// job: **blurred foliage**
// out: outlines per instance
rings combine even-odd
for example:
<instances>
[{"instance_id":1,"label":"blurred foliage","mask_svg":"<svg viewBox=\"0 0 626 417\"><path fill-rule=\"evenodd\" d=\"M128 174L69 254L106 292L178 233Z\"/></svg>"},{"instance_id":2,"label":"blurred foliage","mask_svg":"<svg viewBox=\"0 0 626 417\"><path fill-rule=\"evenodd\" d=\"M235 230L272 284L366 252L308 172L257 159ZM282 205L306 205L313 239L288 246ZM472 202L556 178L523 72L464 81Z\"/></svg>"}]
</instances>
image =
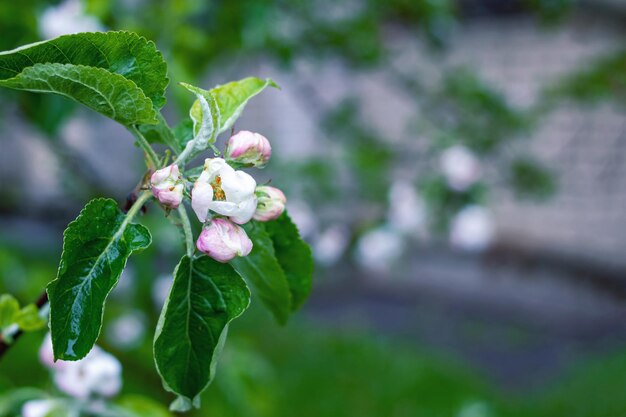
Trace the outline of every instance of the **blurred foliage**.
<instances>
[{"instance_id":1,"label":"blurred foliage","mask_svg":"<svg viewBox=\"0 0 626 417\"><path fill-rule=\"evenodd\" d=\"M556 190L556 186L553 175L544 167L540 165L534 160L524 156L513 161L511 165L511 176L510 180L512 188L520 198L532 198L543 199L548 198L554 194Z\"/></svg>"},{"instance_id":2,"label":"blurred foliage","mask_svg":"<svg viewBox=\"0 0 626 417\"><path fill-rule=\"evenodd\" d=\"M530 169L542 165L525 154L526 165L515 164L508 145L512 140L531 135L543 115L551 110L557 102L549 96L531 109L520 109L508 103L503 94L468 68L447 68L436 82L426 78L417 68L396 69L393 64L394 46L388 35L390 29L400 28L424 41L434 60L443 53L450 40L464 30L460 24L477 10L500 12L505 10L533 14L544 21L560 21L576 8L574 0L516 0L502 4L494 2L461 2L453 0L358 0L309 2L305 1L257 0L232 1L164 0L160 2L113 0L83 0L86 12L97 17L109 29L133 30L155 41L171 63L169 73L173 83L184 81L196 83L208 73L246 65L260 58L293 70L299 62L340 62L355 73L382 71L390 76L389 89L409 95L416 108L412 123L414 128L405 139L394 141L372 123L361 107L361 97L356 94L326 104L314 95L316 87L303 80L302 99L306 101L318 123L321 135L333 141L327 145L327 155L293 163L282 162L279 169L307 176L302 182L280 185L295 190L314 207L327 200L343 205L367 203L382 222L389 186L393 181L394 171L419 165L421 180L416 182L419 188L432 190L424 197L441 199L428 202L437 218L433 222L442 232L460 201L454 192L432 192L433 163L444 149L460 143L474 151L484 164L496 166L500 176L511 176L508 184L517 196L547 198L557 186L548 170ZM590 70L574 74L559 91L583 99L622 93L624 58L622 54L598 63ZM73 104L56 97L24 95L17 100L23 115L57 142L59 129L72 111ZM38 38L37 16L47 7L58 3L30 0L26 6L7 3L0 7L0 20L12 28L4 49ZM182 115L188 112L189 100L183 89L171 89L174 106L170 107ZM97 189L99 184L82 174L78 187ZM175 129L180 140L190 130L184 121ZM428 141L428 146L411 150L411 142ZM62 151L58 157L67 162L72 156ZM483 192L480 199L468 199L488 204ZM486 190L492 182L487 180L481 187Z\"/></svg>"},{"instance_id":3,"label":"blurred foliage","mask_svg":"<svg viewBox=\"0 0 626 417\"><path fill-rule=\"evenodd\" d=\"M489 154L516 134L520 133L529 127L529 122L525 114L509 105L503 95L480 79L468 68L449 71L445 76L441 90L435 98L435 107L430 107L429 111L433 113L434 124L450 130L449 135L480 154Z\"/></svg>"},{"instance_id":4,"label":"blurred foliage","mask_svg":"<svg viewBox=\"0 0 626 417\"><path fill-rule=\"evenodd\" d=\"M588 64L586 69L576 71L558 84L548 92L554 96L550 97L554 99L561 98L571 98L580 101L588 102L589 101L596 102L602 99L615 99L626 104L626 50L621 50L592 63Z\"/></svg>"},{"instance_id":5,"label":"blurred foliage","mask_svg":"<svg viewBox=\"0 0 626 417\"><path fill-rule=\"evenodd\" d=\"M448 230L450 220L454 217L455 214L465 207L471 205L483 205L487 202L488 192L488 188L484 183L478 182L474 184L465 191L457 191L450 188L447 183L445 178L441 176L430 176L423 179L420 184L420 188L421 194L427 203L432 230L442 233Z\"/></svg>"}]
</instances>

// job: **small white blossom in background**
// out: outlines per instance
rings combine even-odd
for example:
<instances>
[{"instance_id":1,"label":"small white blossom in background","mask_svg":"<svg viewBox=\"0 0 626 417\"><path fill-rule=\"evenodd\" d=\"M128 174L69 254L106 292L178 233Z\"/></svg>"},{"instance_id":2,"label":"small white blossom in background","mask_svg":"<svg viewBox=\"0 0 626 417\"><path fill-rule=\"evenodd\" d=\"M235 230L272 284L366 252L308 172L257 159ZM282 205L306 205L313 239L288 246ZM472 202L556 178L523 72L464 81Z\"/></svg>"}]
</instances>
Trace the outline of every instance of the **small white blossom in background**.
<instances>
[{"instance_id":1,"label":"small white blossom in background","mask_svg":"<svg viewBox=\"0 0 626 417\"><path fill-rule=\"evenodd\" d=\"M159 276L154 282L152 288L152 298L158 311L163 307L171 289L173 281L173 276L170 274L165 274Z\"/></svg>"},{"instance_id":2,"label":"small white blossom in background","mask_svg":"<svg viewBox=\"0 0 626 417\"><path fill-rule=\"evenodd\" d=\"M46 8L40 17L39 22L39 31L41 36L45 39L52 39L63 35L84 32L97 32L106 30L96 17L86 14L80 0L66 0L57 5Z\"/></svg>"},{"instance_id":3,"label":"small white blossom in background","mask_svg":"<svg viewBox=\"0 0 626 417\"><path fill-rule=\"evenodd\" d=\"M392 229L388 227L383 226L366 233L359 239L356 249L356 259L359 265L363 268L377 272L385 272L389 270L394 262L400 258L404 247L404 242L402 236Z\"/></svg>"},{"instance_id":4,"label":"small white blossom in background","mask_svg":"<svg viewBox=\"0 0 626 417\"><path fill-rule=\"evenodd\" d=\"M110 322L107 328L106 336L109 342L116 347L123 350L129 350L138 347L142 342L146 334L146 320L144 315L140 311L135 311L123 315Z\"/></svg>"},{"instance_id":5,"label":"small white blossom in background","mask_svg":"<svg viewBox=\"0 0 626 417\"><path fill-rule=\"evenodd\" d=\"M387 214L389 225L399 232L405 234L416 234L424 231L426 223L426 215L427 213L425 204L416 191L414 185L407 181L395 181L389 191L389 210Z\"/></svg>"},{"instance_id":6,"label":"small white blossom in background","mask_svg":"<svg viewBox=\"0 0 626 417\"><path fill-rule=\"evenodd\" d=\"M93 396L112 397L120 391L122 384L122 368L120 363L114 356L95 346L84 359L77 361L62 361L52 362L53 355L51 338L48 333L40 349L40 358L43 364L53 372L53 380L58 389L73 397L80 399L86 399Z\"/></svg>"},{"instance_id":7,"label":"small white blossom in background","mask_svg":"<svg viewBox=\"0 0 626 417\"><path fill-rule=\"evenodd\" d=\"M22 417L45 417L54 410L57 404L56 400L43 399L38 400L31 400L24 403L21 410Z\"/></svg>"},{"instance_id":8,"label":"small white blossom in background","mask_svg":"<svg viewBox=\"0 0 626 417\"><path fill-rule=\"evenodd\" d=\"M482 173L482 169L479 161L472 151L461 145L456 145L445 150L442 154L440 160L440 166L448 184L451 188L457 191L465 191L478 181L481 177Z\"/></svg>"},{"instance_id":9,"label":"small white blossom in background","mask_svg":"<svg viewBox=\"0 0 626 417\"><path fill-rule=\"evenodd\" d=\"M476 401L463 405L459 411L456 415L456 417L492 417L493 413L487 403Z\"/></svg>"},{"instance_id":10,"label":"small white blossom in background","mask_svg":"<svg viewBox=\"0 0 626 417\"><path fill-rule=\"evenodd\" d=\"M305 202L297 200L290 200L287 206L287 208L289 215L298 228L300 235L304 238L310 237L318 231L318 221L315 215L309 206Z\"/></svg>"},{"instance_id":11,"label":"small white blossom in background","mask_svg":"<svg viewBox=\"0 0 626 417\"><path fill-rule=\"evenodd\" d=\"M313 253L316 261L323 265L328 266L335 264L341 257L344 253L348 245L350 236L350 231L345 225L334 225L325 230L317 236L313 243Z\"/></svg>"},{"instance_id":12,"label":"small white blossom in background","mask_svg":"<svg viewBox=\"0 0 626 417\"><path fill-rule=\"evenodd\" d=\"M481 251L487 248L492 242L495 236L495 227L493 217L490 211L484 207L475 205L471 205L464 208L456 214L452 221L450 231L450 242L454 247L469 251Z\"/></svg>"}]
</instances>

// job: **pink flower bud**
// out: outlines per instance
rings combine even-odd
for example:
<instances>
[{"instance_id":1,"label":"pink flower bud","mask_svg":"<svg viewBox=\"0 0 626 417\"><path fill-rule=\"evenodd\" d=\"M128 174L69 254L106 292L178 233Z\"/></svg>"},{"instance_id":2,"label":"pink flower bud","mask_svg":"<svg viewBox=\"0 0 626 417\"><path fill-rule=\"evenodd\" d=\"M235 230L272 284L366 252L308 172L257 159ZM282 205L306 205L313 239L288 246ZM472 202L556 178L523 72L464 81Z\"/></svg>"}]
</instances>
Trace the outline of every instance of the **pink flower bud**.
<instances>
[{"instance_id":1,"label":"pink flower bud","mask_svg":"<svg viewBox=\"0 0 626 417\"><path fill-rule=\"evenodd\" d=\"M282 191L274 187L268 186L260 186L256 188L256 193L258 202L256 210L253 216L254 219L258 221L268 221L277 219L284 211L286 202L286 198Z\"/></svg>"},{"instance_id":2,"label":"pink flower bud","mask_svg":"<svg viewBox=\"0 0 626 417\"><path fill-rule=\"evenodd\" d=\"M210 224L204 228L199 237L196 244L198 249L219 262L225 263L231 260L237 256L247 256L252 249L253 243L248 237L244 229L232 222L225 219L217 218L211 220Z\"/></svg>"},{"instance_id":3,"label":"pink flower bud","mask_svg":"<svg viewBox=\"0 0 626 417\"><path fill-rule=\"evenodd\" d=\"M271 146L268 140L262 135L248 131L241 131L230 137L227 143L225 154L226 159L247 166L253 166L261 169L269 161L271 154Z\"/></svg>"},{"instance_id":4,"label":"pink flower bud","mask_svg":"<svg viewBox=\"0 0 626 417\"><path fill-rule=\"evenodd\" d=\"M178 168L176 164L174 164L156 171L152 175L150 180L153 194L159 201L163 205L170 208L175 209L179 206L183 199L184 183L182 179Z\"/></svg>"}]
</instances>

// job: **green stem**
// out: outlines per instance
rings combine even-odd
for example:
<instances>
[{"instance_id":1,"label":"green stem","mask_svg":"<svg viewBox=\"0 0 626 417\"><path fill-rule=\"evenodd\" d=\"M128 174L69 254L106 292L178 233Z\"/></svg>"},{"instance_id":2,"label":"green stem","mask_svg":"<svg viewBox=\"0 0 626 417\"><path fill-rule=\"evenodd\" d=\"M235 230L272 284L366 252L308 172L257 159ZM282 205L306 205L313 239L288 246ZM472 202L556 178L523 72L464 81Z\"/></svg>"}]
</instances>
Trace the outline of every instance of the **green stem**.
<instances>
[{"instance_id":1,"label":"green stem","mask_svg":"<svg viewBox=\"0 0 626 417\"><path fill-rule=\"evenodd\" d=\"M178 207L178 211L181 222L182 227L185 237L186 251L188 256L191 258L195 252L195 248L193 240L193 235L190 222L187 213L186 208L182 204Z\"/></svg>"},{"instance_id":2,"label":"green stem","mask_svg":"<svg viewBox=\"0 0 626 417\"><path fill-rule=\"evenodd\" d=\"M160 168L160 160L158 156L150 144L147 140L135 126L132 126L130 129L131 133L135 136L137 142L140 147L144 151L150 168L155 169Z\"/></svg>"}]
</instances>

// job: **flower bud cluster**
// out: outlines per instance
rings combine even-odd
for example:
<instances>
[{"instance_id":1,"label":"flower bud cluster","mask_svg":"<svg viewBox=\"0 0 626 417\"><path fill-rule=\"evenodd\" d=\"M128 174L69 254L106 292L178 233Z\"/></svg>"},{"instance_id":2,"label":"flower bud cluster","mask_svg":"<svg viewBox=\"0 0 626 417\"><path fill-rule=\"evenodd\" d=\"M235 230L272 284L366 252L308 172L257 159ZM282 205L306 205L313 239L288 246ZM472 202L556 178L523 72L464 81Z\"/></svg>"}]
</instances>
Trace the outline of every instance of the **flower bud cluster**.
<instances>
[{"instance_id":1,"label":"flower bud cluster","mask_svg":"<svg viewBox=\"0 0 626 417\"><path fill-rule=\"evenodd\" d=\"M265 137L257 133L246 131L241 131L229 137L223 158L218 157L205 159L203 170L193 185L191 192L191 206L199 221L205 225L196 243L197 249L220 262L227 262L238 256L247 256L252 250L252 243L242 226L253 219L257 221L270 221L278 218L284 212L286 201L285 195L278 188L267 186L258 186L254 178L246 172L236 169L250 167L263 168L268 162L271 156L271 144ZM176 209L183 201L185 190L185 180L181 177L178 165L174 164L156 171L152 176L150 182L153 194L162 205L169 209Z\"/></svg>"}]
</instances>

